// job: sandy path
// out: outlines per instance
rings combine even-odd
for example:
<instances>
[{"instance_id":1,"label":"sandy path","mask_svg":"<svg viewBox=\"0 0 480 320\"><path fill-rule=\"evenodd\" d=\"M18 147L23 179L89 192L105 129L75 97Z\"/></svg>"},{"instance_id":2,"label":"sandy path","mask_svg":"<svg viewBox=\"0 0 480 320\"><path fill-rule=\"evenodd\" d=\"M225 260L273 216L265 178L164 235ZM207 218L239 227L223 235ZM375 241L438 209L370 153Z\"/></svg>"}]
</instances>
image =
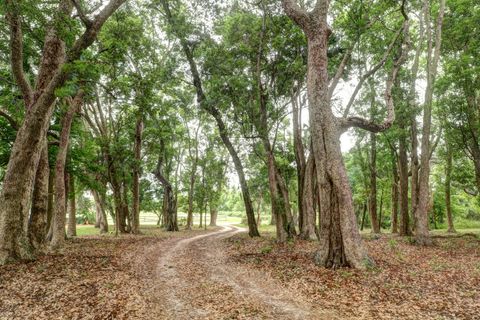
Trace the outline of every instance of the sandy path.
<instances>
[{"instance_id":1,"label":"sandy path","mask_svg":"<svg viewBox=\"0 0 480 320\"><path fill-rule=\"evenodd\" d=\"M155 296L153 308L157 310L158 317L162 319L336 319L335 315L318 310L314 306L302 301L301 297L285 290L273 279L260 272L235 266L228 263L223 250L222 240L244 230L231 226L224 226L220 230L188 238L174 239L156 248L162 251L158 258L155 273L155 278L151 284L151 294Z\"/></svg>"}]
</instances>

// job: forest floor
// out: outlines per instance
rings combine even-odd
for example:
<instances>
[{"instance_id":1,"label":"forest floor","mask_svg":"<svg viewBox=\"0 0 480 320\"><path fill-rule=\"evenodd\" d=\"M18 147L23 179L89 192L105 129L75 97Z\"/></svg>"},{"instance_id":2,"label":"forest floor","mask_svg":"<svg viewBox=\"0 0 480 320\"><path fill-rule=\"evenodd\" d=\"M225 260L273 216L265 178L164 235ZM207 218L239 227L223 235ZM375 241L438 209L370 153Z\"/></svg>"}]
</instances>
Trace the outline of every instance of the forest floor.
<instances>
[{"instance_id":1,"label":"forest floor","mask_svg":"<svg viewBox=\"0 0 480 320\"><path fill-rule=\"evenodd\" d=\"M239 227L225 226L206 231L200 230L171 234L152 228L144 229L144 236L86 236L69 241L63 252L39 257L36 261L0 266L0 319L320 319L480 319L480 240L470 236L437 239L434 246L426 248L411 245L406 238L385 235L365 238L369 253L376 262L376 267L363 271L344 269L333 271L318 267L313 263L312 256L317 243L300 240L283 245L276 244L271 232L259 239L250 239Z\"/></svg>"}]
</instances>

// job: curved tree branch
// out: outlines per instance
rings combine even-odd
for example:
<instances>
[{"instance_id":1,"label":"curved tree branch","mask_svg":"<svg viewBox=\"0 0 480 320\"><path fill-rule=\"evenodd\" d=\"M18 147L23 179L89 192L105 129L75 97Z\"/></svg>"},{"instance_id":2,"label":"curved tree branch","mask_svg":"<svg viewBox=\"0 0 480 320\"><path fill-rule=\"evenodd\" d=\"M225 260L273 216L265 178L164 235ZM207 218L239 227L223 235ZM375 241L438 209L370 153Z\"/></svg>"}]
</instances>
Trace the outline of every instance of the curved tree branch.
<instances>
[{"instance_id":1,"label":"curved tree branch","mask_svg":"<svg viewBox=\"0 0 480 320\"><path fill-rule=\"evenodd\" d=\"M400 68L407 58L410 47L409 28L409 20L405 19L401 29L403 32L403 40L400 49L400 54L398 58L395 62L391 73L386 83L385 94L385 100L387 111L387 116L384 122L380 124L377 124L372 121L367 120L360 117L339 118L341 130L342 132L351 127L358 127L374 133L382 132L391 127L395 119L395 111L392 93L392 89ZM394 43L392 43L389 47L389 52ZM394 38L397 39L399 34Z\"/></svg>"},{"instance_id":2,"label":"curved tree branch","mask_svg":"<svg viewBox=\"0 0 480 320\"><path fill-rule=\"evenodd\" d=\"M25 75L23 67L23 40L22 27L19 4L9 0L7 2L7 11L6 18L10 26L10 53L11 67L14 78L23 96L25 107L29 107L33 101L33 91L30 84Z\"/></svg>"},{"instance_id":3,"label":"curved tree branch","mask_svg":"<svg viewBox=\"0 0 480 320\"><path fill-rule=\"evenodd\" d=\"M298 24L302 29L306 29L310 21L310 18L307 11L299 6L296 0L283 0L282 3L284 10L288 16ZM316 9L319 5L319 2L322 2L317 0L317 4Z\"/></svg>"},{"instance_id":4,"label":"curved tree branch","mask_svg":"<svg viewBox=\"0 0 480 320\"><path fill-rule=\"evenodd\" d=\"M400 29L396 33L380 61L361 77L354 91L351 96L343 114L344 118L348 117L348 115L352 106L355 101L357 95L362 87L364 83L368 78L376 73L385 63L394 47L395 44L402 33L405 27L405 22Z\"/></svg>"}]
</instances>

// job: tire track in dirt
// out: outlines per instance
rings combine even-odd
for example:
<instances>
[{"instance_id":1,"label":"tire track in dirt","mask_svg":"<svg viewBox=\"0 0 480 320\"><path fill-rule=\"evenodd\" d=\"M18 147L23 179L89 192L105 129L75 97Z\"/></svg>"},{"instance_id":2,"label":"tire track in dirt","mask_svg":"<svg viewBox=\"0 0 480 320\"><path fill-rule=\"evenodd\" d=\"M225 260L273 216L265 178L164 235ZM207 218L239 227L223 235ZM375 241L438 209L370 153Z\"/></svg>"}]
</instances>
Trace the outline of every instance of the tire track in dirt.
<instances>
[{"instance_id":1,"label":"tire track in dirt","mask_svg":"<svg viewBox=\"0 0 480 320\"><path fill-rule=\"evenodd\" d=\"M163 248L163 254L159 257L155 273L155 295L163 318L170 319L336 319L335 314L323 311L302 300L299 296L287 291L275 280L260 272L236 266L228 263L224 253L223 240L245 230L232 226L224 226L221 230L188 238L178 240Z\"/></svg>"}]
</instances>

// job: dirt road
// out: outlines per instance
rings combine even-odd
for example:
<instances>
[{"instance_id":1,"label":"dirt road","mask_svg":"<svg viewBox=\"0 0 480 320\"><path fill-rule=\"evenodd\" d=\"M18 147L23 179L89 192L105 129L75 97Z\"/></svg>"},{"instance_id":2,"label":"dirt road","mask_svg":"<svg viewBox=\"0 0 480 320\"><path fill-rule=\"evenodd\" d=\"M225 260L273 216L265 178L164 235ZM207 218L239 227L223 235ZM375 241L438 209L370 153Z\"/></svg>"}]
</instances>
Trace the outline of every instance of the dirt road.
<instances>
[{"instance_id":1,"label":"dirt road","mask_svg":"<svg viewBox=\"0 0 480 320\"><path fill-rule=\"evenodd\" d=\"M221 240L232 236L245 230L232 226L224 226L217 230L209 233L186 238L174 239L163 243L156 249L162 251L157 257L155 276L149 284L150 289L152 312L162 319L336 319L334 315L317 310L292 292L288 292L269 276L256 271L240 268L228 262L223 251L223 244Z\"/></svg>"}]
</instances>

